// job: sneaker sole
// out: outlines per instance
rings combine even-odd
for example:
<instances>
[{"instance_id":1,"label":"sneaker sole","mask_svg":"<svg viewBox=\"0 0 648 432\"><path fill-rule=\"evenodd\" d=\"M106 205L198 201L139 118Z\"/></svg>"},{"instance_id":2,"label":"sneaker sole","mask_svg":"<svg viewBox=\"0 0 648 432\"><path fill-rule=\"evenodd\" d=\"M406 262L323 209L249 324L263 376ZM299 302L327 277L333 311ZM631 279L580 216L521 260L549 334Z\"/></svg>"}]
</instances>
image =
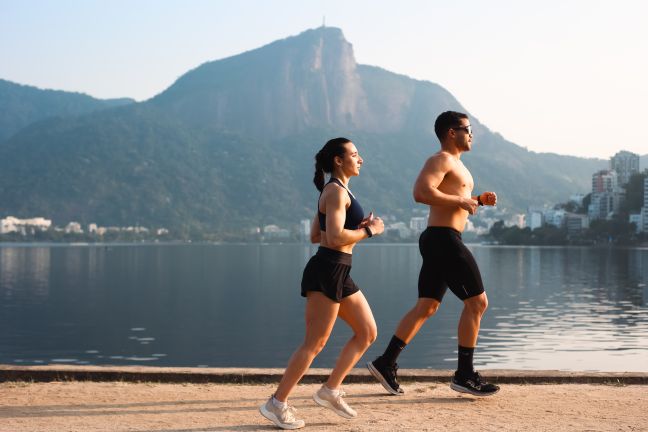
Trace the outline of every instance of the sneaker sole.
<instances>
[{"instance_id":1,"label":"sneaker sole","mask_svg":"<svg viewBox=\"0 0 648 432\"><path fill-rule=\"evenodd\" d=\"M379 371L373 366L372 362L367 362L366 366L374 378L376 378L384 388L386 391L393 395L403 395L404 391L399 391L392 388L387 382Z\"/></svg>"},{"instance_id":2,"label":"sneaker sole","mask_svg":"<svg viewBox=\"0 0 648 432\"><path fill-rule=\"evenodd\" d=\"M274 423L278 427L285 430L293 430L302 428L306 425L288 425L283 423L271 412L265 409L265 405L262 405L259 409L260 413L267 419Z\"/></svg>"},{"instance_id":3,"label":"sneaker sole","mask_svg":"<svg viewBox=\"0 0 648 432\"><path fill-rule=\"evenodd\" d=\"M481 392L476 392L473 390L466 387L464 387L454 383L450 383L450 388L455 391L462 393L467 393L476 396L480 397L484 397L491 396L495 394L499 391L499 389L493 392L485 393Z\"/></svg>"},{"instance_id":4,"label":"sneaker sole","mask_svg":"<svg viewBox=\"0 0 648 432\"><path fill-rule=\"evenodd\" d=\"M338 415L344 418L349 419L354 419L358 416L353 416L343 411L339 410L333 406L330 402L327 401L322 399L316 393L314 394L313 395L313 399L317 404L321 406L329 409L336 413Z\"/></svg>"}]
</instances>

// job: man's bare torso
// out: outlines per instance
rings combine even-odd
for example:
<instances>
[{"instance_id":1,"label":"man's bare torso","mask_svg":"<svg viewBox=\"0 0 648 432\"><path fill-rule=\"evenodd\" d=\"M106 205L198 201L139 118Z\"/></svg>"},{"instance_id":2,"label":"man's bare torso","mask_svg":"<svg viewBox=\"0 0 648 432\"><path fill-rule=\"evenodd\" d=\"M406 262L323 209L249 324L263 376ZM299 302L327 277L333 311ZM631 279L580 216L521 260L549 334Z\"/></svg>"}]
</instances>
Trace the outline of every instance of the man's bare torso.
<instances>
[{"instance_id":1,"label":"man's bare torso","mask_svg":"<svg viewBox=\"0 0 648 432\"><path fill-rule=\"evenodd\" d=\"M467 198L471 198L471 194L474 186L474 181L472 176L461 160L453 157L455 161L452 168L445 176L438 186L438 190L446 194L461 196ZM428 220L428 226L434 226L451 227L461 232L464 230L469 213L460 207L442 206L436 206L430 205L430 210Z\"/></svg>"}]
</instances>

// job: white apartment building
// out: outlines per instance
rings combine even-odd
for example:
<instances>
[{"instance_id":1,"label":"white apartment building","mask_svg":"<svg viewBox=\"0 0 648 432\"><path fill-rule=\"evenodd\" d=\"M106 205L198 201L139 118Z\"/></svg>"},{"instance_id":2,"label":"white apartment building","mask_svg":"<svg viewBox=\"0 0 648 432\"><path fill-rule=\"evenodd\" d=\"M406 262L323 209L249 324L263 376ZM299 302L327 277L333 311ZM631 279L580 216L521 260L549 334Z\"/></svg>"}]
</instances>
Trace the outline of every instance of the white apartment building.
<instances>
[{"instance_id":1,"label":"white apartment building","mask_svg":"<svg viewBox=\"0 0 648 432\"><path fill-rule=\"evenodd\" d=\"M8 217L0 220L0 234L4 234L14 232L19 232L24 235L30 229L33 233L35 230L46 231L51 227L52 221L41 217L26 219L19 219L15 217L9 216Z\"/></svg>"},{"instance_id":2,"label":"white apartment building","mask_svg":"<svg viewBox=\"0 0 648 432\"><path fill-rule=\"evenodd\" d=\"M311 228L311 220L307 219L303 219L300 221L299 230L300 237L303 241L310 238Z\"/></svg>"},{"instance_id":3,"label":"white apartment building","mask_svg":"<svg viewBox=\"0 0 648 432\"><path fill-rule=\"evenodd\" d=\"M544 216L545 224L552 225L556 227L560 227L564 226L566 214L565 210L559 210L551 209L553 210L548 210L544 212Z\"/></svg>"},{"instance_id":4,"label":"white apartment building","mask_svg":"<svg viewBox=\"0 0 648 432\"><path fill-rule=\"evenodd\" d=\"M519 228L524 228L526 221L525 223L526 216L523 214L514 214L506 221L505 222L505 226L509 227L514 226L518 227Z\"/></svg>"},{"instance_id":5,"label":"white apartment building","mask_svg":"<svg viewBox=\"0 0 648 432\"><path fill-rule=\"evenodd\" d=\"M286 239L290 237L290 231L286 229L281 228L277 225L271 224L272 225L267 225L263 227L263 234L265 238L272 239Z\"/></svg>"},{"instance_id":6,"label":"white apartment building","mask_svg":"<svg viewBox=\"0 0 648 432\"><path fill-rule=\"evenodd\" d=\"M70 222L64 229L65 233L83 234L83 230L81 226L78 222Z\"/></svg>"},{"instance_id":7,"label":"white apartment building","mask_svg":"<svg viewBox=\"0 0 648 432\"><path fill-rule=\"evenodd\" d=\"M544 222L544 215L542 210L529 208L526 215L525 222L526 226L532 230L542 227Z\"/></svg>"},{"instance_id":8,"label":"white apartment building","mask_svg":"<svg viewBox=\"0 0 648 432\"><path fill-rule=\"evenodd\" d=\"M413 232L420 233L426 229L427 227L427 218L423 217L412 217L410 220L409 227Z\"/></svg>"},{"instance_id":9,"label":"white apartment building","mask_svg":"<svg viewBox=\"0 0 648 432\"><path fill-rule=\"evenodd\" d=\"M394 233L401 239L408 238L412 235L412 232L407 226L404 222L395 222L385 227L385 234Z\"/></svg>"}]
</instances>

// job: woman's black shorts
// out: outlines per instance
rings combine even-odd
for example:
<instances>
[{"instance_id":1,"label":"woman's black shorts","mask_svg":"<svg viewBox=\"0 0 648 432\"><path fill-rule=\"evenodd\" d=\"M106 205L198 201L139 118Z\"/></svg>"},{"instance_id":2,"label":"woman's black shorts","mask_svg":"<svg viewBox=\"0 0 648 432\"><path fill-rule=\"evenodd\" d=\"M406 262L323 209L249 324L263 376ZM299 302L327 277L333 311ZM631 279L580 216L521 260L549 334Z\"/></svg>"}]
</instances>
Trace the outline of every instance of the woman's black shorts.
<instances>
[{"instance_id":1,"label":"woman's black shorts","mask_svg":"<svg viewBox=\"0 0 648 432\"><path fill-rule=\"evenodd\" d=\"M423 260L418 283L419 297L428 298L433 298L441 302L448 287L458 297L462 300L479 295L484 292L482 278L474 257L462 241L460 231L447 227L428 227L421 235L419 241L419 247Z\"/></svg>"},{"instance_id":2,"label":"woman's black shorts","mask_svg":"<svg viewBox=\"0 0 648 432\"><path fill-rule=\"evenodd\" d=\"M353 294L360 290L350 276L352 255L320 246L317 252L309 261L304 269L301 286L301 295L305 297L308 291L316 291L321 292L327 297L336 302L340 302L344 298Z\"/></svg>"}]
</instances>

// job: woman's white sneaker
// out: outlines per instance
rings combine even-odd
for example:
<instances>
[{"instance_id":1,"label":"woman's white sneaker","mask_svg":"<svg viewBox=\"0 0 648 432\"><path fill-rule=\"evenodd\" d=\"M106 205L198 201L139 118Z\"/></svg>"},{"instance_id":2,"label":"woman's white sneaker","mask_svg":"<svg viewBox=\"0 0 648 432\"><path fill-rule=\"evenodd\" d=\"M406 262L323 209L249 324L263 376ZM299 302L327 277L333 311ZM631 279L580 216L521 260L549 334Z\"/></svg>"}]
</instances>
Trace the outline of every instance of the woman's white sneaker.
<instances>
[{"instance_id":1,"label":"woman's white sneaker","mask_svg":"<svg viewBox=\"0 0 648 432\"><path fill-rule=\"evenodd\" d=\"M282 429L291 430L303 428L306 424L303 420L295 418L296 409L286 404L282 407L278 407L273 401L273 396L271 396L268 401L259 408L260 413L266 418Z\"/></svg>"},{"instance_id":2,"label":"woman's white sneaker","mask_svg":"<svg viewBox=\"0 0 648 432\"><path fill-rule=\"evenodd\" d=\"M313 396L314 401L321 406L330 409L340 416L349 419L357 418L357 412L348 405L342 398L345 394L345 392L338 390L330 390L323 385Z\"/></svg>"}]
</instances>

